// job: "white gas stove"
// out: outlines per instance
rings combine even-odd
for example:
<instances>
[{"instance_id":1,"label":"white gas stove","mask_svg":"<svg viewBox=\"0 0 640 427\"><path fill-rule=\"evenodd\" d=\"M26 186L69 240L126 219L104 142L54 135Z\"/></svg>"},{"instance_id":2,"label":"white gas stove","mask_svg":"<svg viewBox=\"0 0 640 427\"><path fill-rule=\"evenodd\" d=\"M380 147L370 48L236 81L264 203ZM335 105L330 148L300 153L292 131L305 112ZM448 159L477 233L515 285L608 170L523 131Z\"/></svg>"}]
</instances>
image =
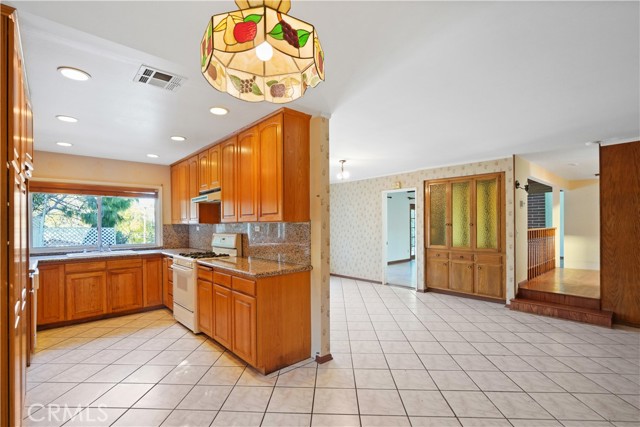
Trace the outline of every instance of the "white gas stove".
<instances>
[{"instance_id":1,"label":"white gas stove","mask_svg":"<svg viewBox=\"0 0 640 427\"><path fill-rule=\"evenodd\" d=\"M211 243L212 251L181 253L173 257L173 293L174 303L173 310L174 318L195 333L199 333L198 323L197 300L197 261L217 259L232 260L242 255L242 240L240 234L213 234Z\"/></svg>"}]
</instances>

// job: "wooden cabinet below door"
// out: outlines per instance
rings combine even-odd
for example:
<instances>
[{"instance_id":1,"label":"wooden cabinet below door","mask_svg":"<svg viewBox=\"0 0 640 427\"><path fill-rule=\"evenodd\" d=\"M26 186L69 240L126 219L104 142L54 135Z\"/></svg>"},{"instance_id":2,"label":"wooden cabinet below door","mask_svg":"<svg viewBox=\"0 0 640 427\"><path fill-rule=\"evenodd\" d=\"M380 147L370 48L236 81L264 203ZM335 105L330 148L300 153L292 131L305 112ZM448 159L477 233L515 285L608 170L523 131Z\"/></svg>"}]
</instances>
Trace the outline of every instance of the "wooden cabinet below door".
<instances>
[{"instance_id":1,"label":"wooden cabinet below door","mask_svg":"<svg viewBox=\"0 0 640 427\"><path fill-rule=\"evenodd\" d=\"M470 262L466 261L450 260L450 274L449 289L459 291L470 293L474 293L474 265L473 261Z\"/></svg>"},{"instance_id":2,"label":"wooden cabinet below door","mask_svg":"<svg viewBox=\"0 0 640 427\"><path fill-rule=\"evenodd\" d=\"M163 260L160 256L152 258L147 258L143 259L143 306L146 307L159 306L163 304Z\"/></svg>"},{"instance_id":3,"label":"wooden cabinet below door","mask_svg":"<svg viewBox=\"0 0 640 427\"><path fill-rule=\"evenodd\" d=\"M109 311L114 312L138 309L143 307L142 269L138 267L131 268L111 270L107 272L107 277L109 301Z\"/></svg>"},{"instance_id":4,"label":"wooden cabinet below door","mask_svg":"<svg viewBox=\"0 0 640 427\"><path fill-rule=\"evenodd\" d=\"M173 258L169 257L163 257L163 302L166 307L173 311L173 269L172 271Z\"/></svg>"},{"instance_id":5,"label":"wooden cabinet below door","mask_svg":"<svg viewBox=\"0 0 640 427\"><path fill-rule=\"evenodd\" d=\"M66 312L66 320L71 320L103 315L108 312L107 297L107 277L105 271L94 271L96 272L76 273L67 274L65 278Z\"/></svg>"},{"instance_id":6,"label":"wooden cabinet below door","mask_svg":"<svg viewBox=\"0 0 640 427\"><path fill-rule=\"evenodd\" d=\"M232 351L250 364L255 365L257 361L257 352L256 347L257 343L256 320L256 298L233 291L232 296L233 335L232 340Z\"/></svg>"},{"instance_id":7,"label":"wooden cabinet below door","mask_svg":"<svg viewBox=\"0 0 640 427\"><path fill-rule=\"evenodd\" d=\"M198 280L197 283L198 323L200 331L210 336L213 334L213 326L214 322L213 317L213 287L212 283L202 280Z\"/></svg>"},{"instance_id":8,"label":"wooden cabinet below door","mask_svg":"<svg viewBox=\"0 0 640 427\"><path fill-rule=\"evenodd\" d=\"M40 287L38 291L37 320L38 325L43 325L60 322L65 320L65 283L64 266L59 264L45 265L39 267L40 283Z\"/></svg>"},{"instance_id":9,"label":"wooden cabinet below door","mask_svg":"<svg viewBox=\"0 0 640 427\"><path fill-rule=\"evenodd\" d=\"M449 285L449 263L447 259L435 258L427 258L427 275L426 282L428 287L448 289Z\"/></svg>"},{"instance_id":10,"label":"wooden cabinet below door","mask_svg":"<svg viewBox=\"0 0 640 427\"><path fill-rule=\"evenodd\" d=\"M232 348L232 315L231 290L229 289L214 283L213 288L213 338L228 348Z\"/></svg>"}]
</instances>

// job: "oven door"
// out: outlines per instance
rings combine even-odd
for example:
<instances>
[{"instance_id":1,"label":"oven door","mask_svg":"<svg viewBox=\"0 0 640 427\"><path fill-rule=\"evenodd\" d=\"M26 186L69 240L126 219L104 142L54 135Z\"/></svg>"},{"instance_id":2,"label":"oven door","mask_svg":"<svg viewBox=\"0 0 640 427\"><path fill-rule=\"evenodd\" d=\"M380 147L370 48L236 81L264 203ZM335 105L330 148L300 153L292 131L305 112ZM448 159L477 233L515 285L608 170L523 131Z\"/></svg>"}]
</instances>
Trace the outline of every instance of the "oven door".
<instances>
[{"instance_id":1,"label":"oven door","mask_svg":"<svg viewBox=\"0 0 640 427\"><path fill-rule=\"evenodd\" d=\"M194 273L197 270L186 267L174 263L172 266L173 272L173 295L174 305L177 304L191 312L194 311L195 280Z\"/></svg>"}]
</instances>

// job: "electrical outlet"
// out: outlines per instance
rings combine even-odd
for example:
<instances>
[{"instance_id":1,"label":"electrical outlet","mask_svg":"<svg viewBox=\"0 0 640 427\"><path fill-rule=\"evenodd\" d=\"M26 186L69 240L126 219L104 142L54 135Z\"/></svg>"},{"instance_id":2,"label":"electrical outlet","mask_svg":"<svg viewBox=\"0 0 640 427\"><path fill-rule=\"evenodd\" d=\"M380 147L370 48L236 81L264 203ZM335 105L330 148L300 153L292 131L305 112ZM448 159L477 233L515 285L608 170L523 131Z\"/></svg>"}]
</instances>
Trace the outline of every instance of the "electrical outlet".
<instances>
[{"instance_id":1,"label":"electrical outlet","mask_svg":"<svg viewBox=\"0 0 640 427\"><path fill-rule=\"evenodd\" d=\"M198 226L196 226L196 231L200 231L200 227Z\"/></svg>"},{"instance_id":2,"label":"electrical outlet","mask_svg":"<svg viewBox=\"0 0 640 427\"><path fill-rule=\"evenodd\" d=\"M258 232L260 231L260 227L259 225L255 225L254 228L254 232Z\"/></svg>"}]
</instances>

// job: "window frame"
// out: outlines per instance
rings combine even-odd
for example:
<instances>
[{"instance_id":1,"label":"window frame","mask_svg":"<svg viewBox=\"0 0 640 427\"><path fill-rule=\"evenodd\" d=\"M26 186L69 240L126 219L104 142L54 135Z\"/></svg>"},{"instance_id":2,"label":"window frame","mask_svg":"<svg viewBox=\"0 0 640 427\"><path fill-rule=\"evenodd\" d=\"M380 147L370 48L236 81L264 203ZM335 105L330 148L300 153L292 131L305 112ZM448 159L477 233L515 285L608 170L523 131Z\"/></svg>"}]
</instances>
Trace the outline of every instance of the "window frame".
<instances>
[{"instance_id":1,"label":"window frame","mask_svg":"<svg viewBox=\"0 0 640 427\"><path fill-rule=\"evenodd\" d=\"M162 186L136 186L121 184L62 182L39 180L32 180L30 184L28 203L28 229L29 251L30 255L61 253L69 253L87 251L97 251L101 250L102 228L100 221L97 227L97 245L88 245L52 247L33 247L33 234L32 230L33 218L33 194L38 193L63 194L62 193L97 197L98 208L97 212L98 218L102 218L102 197L125 197L136 198L136 195L155 193L155 204L154 215L156 222L154 243L142 244L110 245L111 250L126 249L145 249L163 247L162 218Z\"/></svg>"}]
</instances>

